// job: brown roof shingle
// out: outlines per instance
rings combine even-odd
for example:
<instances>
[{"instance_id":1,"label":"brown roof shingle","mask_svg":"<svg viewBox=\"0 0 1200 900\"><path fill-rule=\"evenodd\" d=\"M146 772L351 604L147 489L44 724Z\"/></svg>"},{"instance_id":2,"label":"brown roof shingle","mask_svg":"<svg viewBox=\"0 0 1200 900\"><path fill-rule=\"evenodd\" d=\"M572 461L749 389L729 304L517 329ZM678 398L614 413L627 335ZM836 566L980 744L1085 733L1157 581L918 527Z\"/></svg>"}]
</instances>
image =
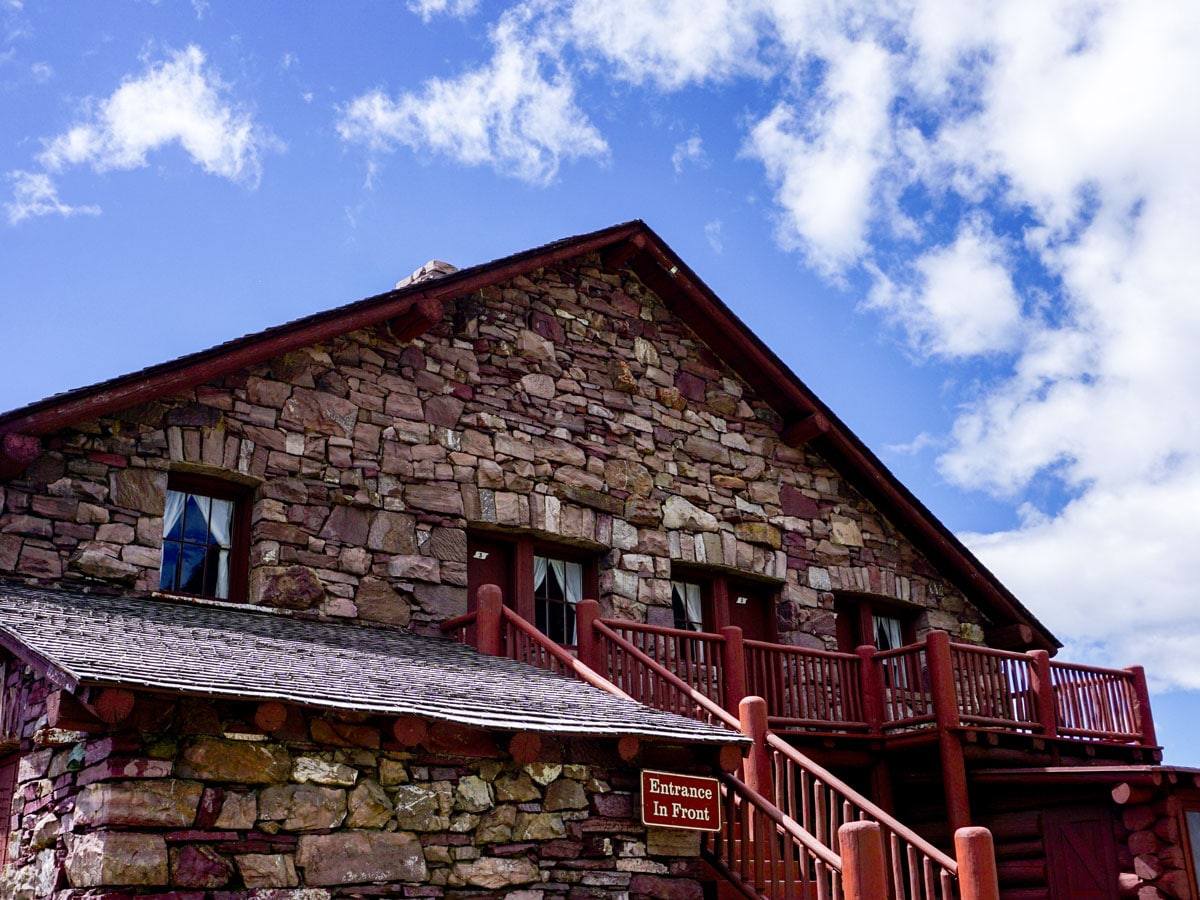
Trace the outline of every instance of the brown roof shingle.
<instances>
[{"instance_id":1,"label":"brown roof shingle","mask_svg":"<svg viewBox=\"0 0 1200 900\"><path fill-rule=\"evenodd\" d=\"M106 596L53 588L0 585L0 642L17 655L49 669L50 678L69 688L84 685L120 686L226 698L272 700L387 715L414 715L492 729L613 737L629 735L670 741L729 743L745 740L734 732L650 708L570 679L505 658L486 656L449 640L420 636L386 628L304 620L268 611L225 604L177 602L163 599Z\"/></svg>"}]
</instances>

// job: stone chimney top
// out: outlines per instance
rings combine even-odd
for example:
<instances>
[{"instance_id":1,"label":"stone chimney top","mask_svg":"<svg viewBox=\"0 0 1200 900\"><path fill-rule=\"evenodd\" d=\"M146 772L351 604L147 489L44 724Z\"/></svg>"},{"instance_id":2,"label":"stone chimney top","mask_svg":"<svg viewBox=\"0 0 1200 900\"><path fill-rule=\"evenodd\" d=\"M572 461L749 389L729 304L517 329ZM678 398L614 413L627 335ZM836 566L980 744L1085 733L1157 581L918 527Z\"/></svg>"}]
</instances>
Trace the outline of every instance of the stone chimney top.
<instances>
[{"instance_id":1,"label":"stone chimney top","mask_svg":"<svg viewBox=\"0 0 1200 900\"><path fill-rule=\"evenodd\" d=\"M408 276L398 281L396 285L397 289L404 288L423 281L440 278L458 271L458 267L440 260L434 259L429 261Z\"/></svg>"}]
</instances>

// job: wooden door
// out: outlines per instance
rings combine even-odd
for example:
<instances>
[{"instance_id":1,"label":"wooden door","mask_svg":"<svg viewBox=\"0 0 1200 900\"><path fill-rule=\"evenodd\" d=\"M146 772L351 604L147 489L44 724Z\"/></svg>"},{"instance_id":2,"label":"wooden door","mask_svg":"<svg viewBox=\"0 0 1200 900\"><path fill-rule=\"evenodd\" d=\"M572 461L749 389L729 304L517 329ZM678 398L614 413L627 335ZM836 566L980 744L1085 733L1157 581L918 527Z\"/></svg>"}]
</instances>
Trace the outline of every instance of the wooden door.
<instances>
[{"instance_id":1,"label":"wooden door","mask_svg":"<svg viewBox=\"0 0 1200 900\"><path fill-rule=\"evenodd\" d=\"M507 605L513 606L513 587L511 565L512 545L505 543L491 540L468 534L468 611L474 611L477 607L476 595L479 587L485 584L495 584L500 587Z\"/></svg>"},{"instance_id":2,"label":"wooden door","mask_svg":"<svg viewBox=\"0 0 1200 900\"><path fill-rule=\"evenodd\" d=\"M1048 810L1043 813L1043 828L1046 851L1046 871L1051 900L1118 900L1118 876L1113 822L1107 810L1101 807L1087 806Z\"/></svg>"},{"instance_id":3,"label":"wooden door","mask_svg":"<svg viewBox=\"0 0 1200 900\"><path fill-rule=\"evenodd\" d=\"M771 642L775 641L777 633L773 590L765 586L729 581L727 588L727 596L729 624L741 627L744 639Z\"/></svg>"}]
</instances>

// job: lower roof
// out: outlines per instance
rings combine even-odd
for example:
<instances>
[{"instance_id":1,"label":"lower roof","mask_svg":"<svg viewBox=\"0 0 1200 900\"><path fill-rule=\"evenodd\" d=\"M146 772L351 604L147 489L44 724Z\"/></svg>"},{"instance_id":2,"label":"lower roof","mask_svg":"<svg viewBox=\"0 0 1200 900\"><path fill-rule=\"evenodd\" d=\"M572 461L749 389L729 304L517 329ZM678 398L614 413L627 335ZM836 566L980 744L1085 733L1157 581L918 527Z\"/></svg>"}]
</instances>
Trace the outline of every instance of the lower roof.
<instances>
[{"instance_id":1,"label":"lower roof","mask_svg":"<svg viewBox=\"0 0 1200 900\"><path fill-rule=\"evenodd\" d=\"M505 658L487 656L450 640L416 635L390 628L305 620L271 610L221 603L180 601L157 597L111 596L64 589L0 584L0 644L69 691L84 686L109 686L229 699L290 702L312 707L391 715L411 715L489 729L603 737L633 736L672 742L724 744L746 741L735 732L650 708L572 679Z\"/></svg>"}]
</instances>

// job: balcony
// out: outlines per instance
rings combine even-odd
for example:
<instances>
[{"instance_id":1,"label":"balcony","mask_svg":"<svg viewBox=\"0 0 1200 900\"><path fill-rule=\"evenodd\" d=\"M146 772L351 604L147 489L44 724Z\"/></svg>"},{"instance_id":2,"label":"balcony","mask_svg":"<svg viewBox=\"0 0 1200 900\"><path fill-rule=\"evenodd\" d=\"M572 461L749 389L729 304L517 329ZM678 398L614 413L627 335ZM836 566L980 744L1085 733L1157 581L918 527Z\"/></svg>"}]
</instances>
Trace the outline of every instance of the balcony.
<instances>
[{"instance_id":1,"label":"balcony","mask_svg":"<svg viewBox=\"0 0 1200 900\"><path fill-rule=\"evenodd\" d=\"M742 697L759 696L765 700L769 727L778 734L800 738L869 738L880 741L919 740L922 736L949 730L963 733L969 741L995 742L1000 736L1023 736L1044 745L1049 742L1075 753L1158 758L1162 754L1156 741L1144 673L1141 667L1109 669L1055 661L1044 650L1019 653L951 642L945 632L930 632L923 642L887 651L860 646L855 653L828 652L742 639L740 629L726 627L720 635L594 618L586 607L580 611L580 659L639 700L687 714L686 686L736 715Z\"/></svg>"}]
</instances>

